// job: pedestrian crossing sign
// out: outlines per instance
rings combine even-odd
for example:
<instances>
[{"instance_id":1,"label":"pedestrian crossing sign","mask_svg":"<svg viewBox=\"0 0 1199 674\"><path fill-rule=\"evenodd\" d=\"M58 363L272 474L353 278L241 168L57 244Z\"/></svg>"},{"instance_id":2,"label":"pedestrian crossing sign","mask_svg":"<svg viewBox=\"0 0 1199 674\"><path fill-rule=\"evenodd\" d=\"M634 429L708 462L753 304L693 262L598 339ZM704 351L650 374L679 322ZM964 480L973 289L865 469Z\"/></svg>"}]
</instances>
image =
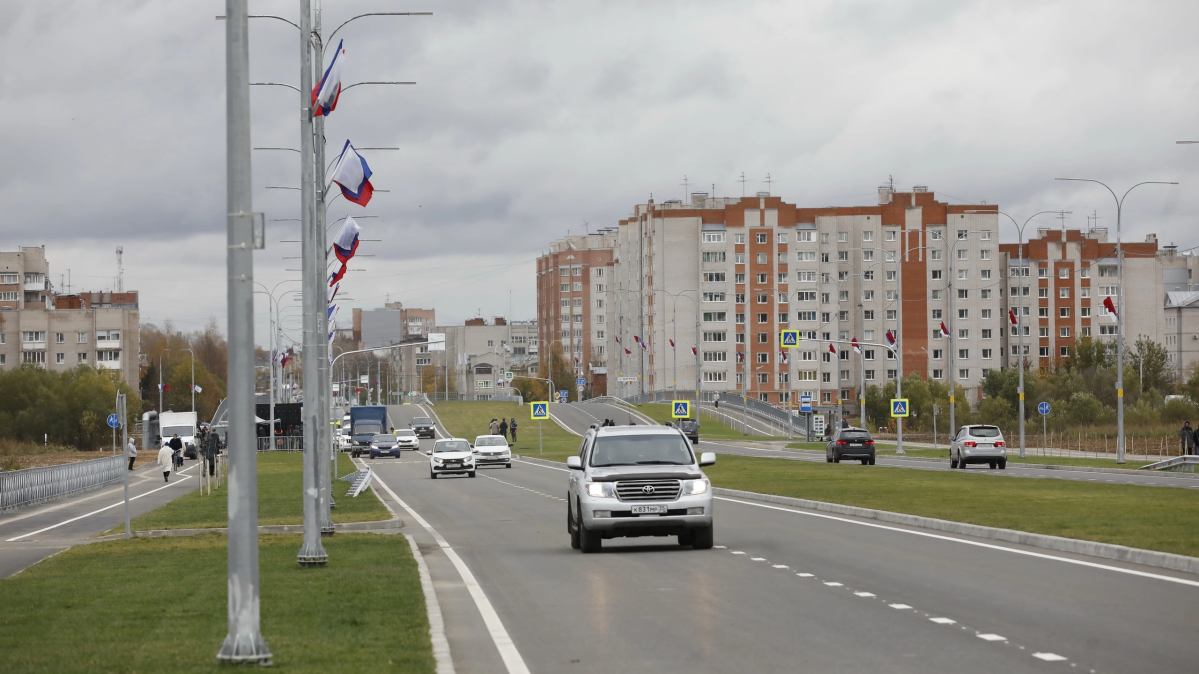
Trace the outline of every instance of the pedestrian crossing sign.
<instances>
[{"instance_id":1,"label":"pedestrian crossing sign","mask_svg":"<svg viewBox=\"0 0 1199 674\"><path fill-rule=\"evenodd\" d=\"M905 418L909 416L909 399L893 399L890 401L891 405L891 417L896 418Z\"/></svg>"},{"instance_id":2,"label":"pedestrian crossing sign","mask_svg":"<svg viewBox=\"0 0 1199 674\"><path fill-rule=\"evenodd\" d=\"M548 418L548 402L533 402L530 404L531 414L531 419L536 420L543 420Z\"/></svg>"},{"instance_id":3,"label":"pedestrian crossing sign","mask_svg":"<svg viewBox=\"0 0 1199 674\"><path fill-rule=\"evenodd\" d=\"M797 330L785 329L780 331L780 345L784 348L796 348L799 346L800 338L799 331Z\"/></svg>"},{"instance_id":4,"label":"pedestrian crossing sign","mask_svg":"<svg viewBox=\"0 0 1199 674\"><path fill-rule=\"evenodd\" d=\"M690 412L690 401L684 400L672 401L672 418L678 419L691 417Z\"/></svg>"}]
</instances>

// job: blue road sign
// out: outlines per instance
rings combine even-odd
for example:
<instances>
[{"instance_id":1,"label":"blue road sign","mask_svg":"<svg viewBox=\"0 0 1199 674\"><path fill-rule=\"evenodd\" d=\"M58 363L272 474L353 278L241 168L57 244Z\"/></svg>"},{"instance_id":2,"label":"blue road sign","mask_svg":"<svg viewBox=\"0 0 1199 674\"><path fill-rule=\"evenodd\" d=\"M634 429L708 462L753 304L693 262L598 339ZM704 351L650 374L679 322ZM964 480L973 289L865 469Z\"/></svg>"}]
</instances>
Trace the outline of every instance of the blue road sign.
<instances>
[{"instance_id":1,"label":"blue road sign","mask_svg":"<svg viewBox=\"0 0 1199 674\"><path fill-rule=\"evenodd\" d=\"M116 428L119 427L119 420L117 414L113 413L113 414L108 415L107 420L108 425L112 428Z\"/></svg>"},{"instance_id":2,"label":"blue road sign","mask_svg":"<svg viewBox=\"0 0 1199 674\"><path fill-rule=\"evenodd\" d=\"M585 386L586 382L585 378L581 377L580 377L576 379L576 385L579 386Z\"/></svg>"},{"instance_id":3,"label":"blue road sign","mask_svg":"<svg viewBox=\"0 0 1199 674\"><path fill-rule=\"evenodd\" d=\"M803 413L809 413L813 411L812 404L812 400L811 396L804 395L800 397L800 411Z\"/></svg>"},{"instance_id":4,"label":"blue road sign","mask_svg":"<svg viewBox=\"0 0 1199 674\"><path fill-rule=\"evenodd\" d=\"M565 402L569 400L569 390L560 390L558 393L561 402Z\"/></svg>"},{"instance_id":5,"label":"blue road sign","mask_svg":"<svg viewBox=\"0 0 1199 674\"><path fill-rule=\"evenodd\" d=\"M1046 402L1041 402L1038 406L1038 412L1042 415L1047 415L1051 412L1051 408L1050 403Z\"/></svg>"},{"instance_id":6,"label":"blue road sign","mask_svg":"<svg viewBox=\"0 0 1199 674\"><path fill-rule=\"evenodd\" d=\"M891 399L891 417L909 417L909 399Z\"/></svg>"},{"instance_id":7,"label":"blue road sign","mask_svg":"<svg viewBox=\"0 0 1199 674\"><path fill-rule=\"evenodd\" d=\"M799 330L784 329L780 331L780 345L784 348L795 348L799 346Z\"/></svg>"},{"instance_id":8,"label":"blue road sign","mask_svg":"<svg viewBox=\"0 0 1199 674\"><path fill-rule=\"evenodd\" d=\"M681 401L677 400L672 402L672 417L677 419L690 417L690 401L683 400Z\"/></svg>"},{"instance_id":9,"label":"blue road sign","mask_svg":"<svg viewBox=\"0 0 1199 674\"><path fill-rule=\"evenodd\" d=\"M535 420L548 419L548 402L531 402L531 419Z\"/></svg>"}]
</instances>

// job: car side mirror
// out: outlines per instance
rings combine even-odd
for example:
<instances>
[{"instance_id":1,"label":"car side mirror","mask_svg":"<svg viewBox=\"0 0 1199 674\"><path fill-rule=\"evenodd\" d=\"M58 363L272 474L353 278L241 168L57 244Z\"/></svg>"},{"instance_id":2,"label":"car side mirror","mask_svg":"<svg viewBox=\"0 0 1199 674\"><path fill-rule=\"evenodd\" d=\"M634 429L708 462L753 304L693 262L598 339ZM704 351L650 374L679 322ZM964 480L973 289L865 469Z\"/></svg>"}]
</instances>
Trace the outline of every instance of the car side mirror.
<instances>
[{"instance_id":1,"label":"car side mirror","mask_svg":"<svg viewBox=\"0 0 1199 674\"><path fill-rule=\"evenodd\" d=\"M712 465L716 463L716 454L713 452L704 452L701 453L699 465L702 467Z\"/></svg>"},{"instance_id":2,"label":"car side mirror","mask_svg":"<svg viewBox=\"0 0 1199 674\"><path fill-rule=\"evenodd\" d=\"M580 457L576 456L568 456L566 462L568 468L574 470L582 470L582 465Z\"/></svg>"},{"instance_id":3,"label":"car side mirror","mask_svg":"<svg viewBox=\"0 0 1199 674\"><path fill-rule=\"evenodd\" d=\"M949 434L948 436L948 440L951 441L953 441L955 437L955 434Z\"/></svg>"},{"instance_id":4,"label":"car side mirror","mask_svg":"<svg viewBox=\"0 0 1199 674\"><path fill-rule=\"evenodd\" d=\"M510 448L514 447L514 443L509 443L508 446Z\"/></svg>"}]
</instances>

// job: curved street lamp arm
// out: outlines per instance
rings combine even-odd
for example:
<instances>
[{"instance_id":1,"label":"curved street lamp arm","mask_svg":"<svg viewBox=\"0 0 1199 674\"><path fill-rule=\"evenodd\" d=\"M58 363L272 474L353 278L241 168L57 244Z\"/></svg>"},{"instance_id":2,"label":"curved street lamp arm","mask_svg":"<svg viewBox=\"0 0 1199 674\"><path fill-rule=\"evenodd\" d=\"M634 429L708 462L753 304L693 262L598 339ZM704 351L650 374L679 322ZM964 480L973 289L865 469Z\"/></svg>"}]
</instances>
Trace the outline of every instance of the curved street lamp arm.
<instances>
[{"instance_id":1,"label":"curved street lamp arm","mask_svg":"<svg viewBox=\"0 0 1199 674\"><path fill-rule=\"evenodd\" d=\"M365 82L360 82L343 87L341 91L344 93L353 87L364 85L414 85L417 83L413 81L363 81Z\"/></svg>"},{"instance_id":2,"label":"curved street lamp arm","mask_svg":"<svg viewBox=\"0 0 1199 674\"><path fill-rule=\"evenodd\" d=\"M332 43L333 37L347 24L355 20L371 16L431 16L433 12L383 12L379 13L369 13L356 16L345 21L336 28L328 37L327 42Z\"/></svg>"},{"instance_id":3,"label":"curved street lamp arm","mask_svg":"<svg viewBox=\"0 0 1199 674\"><path fill-rule=\"evenodd\" d=\"M250 83L250 86L279 86L288 88L300 93L300 90L296 87L292 85L284 83L264 82L260 83Z\"/></svg>"},{"instance_id":4,"label":"curved street lamp arm","mask_svg":"<svg viewBox=\"0 0 1199 674\"><path fill-rule=\"evenodd\" d=\"M248 15L248 18L267 18L279 20L284 22L294 27L298 30L300 30L300 26L293 22L289 20L279 16L273 15Z\"/></svg>"}]
</instances>

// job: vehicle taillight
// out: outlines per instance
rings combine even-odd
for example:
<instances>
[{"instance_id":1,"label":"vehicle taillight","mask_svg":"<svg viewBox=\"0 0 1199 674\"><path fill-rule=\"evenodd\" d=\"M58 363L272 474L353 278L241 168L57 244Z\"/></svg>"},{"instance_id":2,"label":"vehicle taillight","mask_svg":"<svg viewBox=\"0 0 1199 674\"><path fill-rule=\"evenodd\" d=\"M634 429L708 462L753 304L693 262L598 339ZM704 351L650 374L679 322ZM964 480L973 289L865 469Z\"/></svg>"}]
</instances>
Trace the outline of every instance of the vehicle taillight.
<instances>
[{"instance_id":1,"label":"vehicle taillight","mask_svg":"<svg viewBox=\"0 0 1199 674\"><path fill-rule=\"evenodd\" d=\"M847 443L847 441L843 440L838 440L837 443L839 445L846 445Z\"/></svg>"},{"instance_id":2,"label":"vehicle taillight","mask_svg":"<svg viewBox=\"0 0 1199 674\"><path fill-rule=\"evenodd\" d=\"M868 445L873 445L874 443L874 441L872 439L864 441L866 442L864 443Z\"/></svg>"},{"instance_id":3,"label":"vehicle taillight","mask_svg":"<svg viewBox=\"0 0 1199 674\"><path fill-rule=\"evenodd\" d=\"M998 441L993 444L997 447L1005 447L1005 442L1003 441Z\"/></svg>"},{"instance_id":4,"label":"vehicle taillight","mask_svg":"<svg viewBox=\"0 0 1199 674\"><path fill-rule=\"evenodd\" d=\"M978 443L971 441L967 441L962 444L966 447L976 447Z\"/></svg>"}]
</instances>

